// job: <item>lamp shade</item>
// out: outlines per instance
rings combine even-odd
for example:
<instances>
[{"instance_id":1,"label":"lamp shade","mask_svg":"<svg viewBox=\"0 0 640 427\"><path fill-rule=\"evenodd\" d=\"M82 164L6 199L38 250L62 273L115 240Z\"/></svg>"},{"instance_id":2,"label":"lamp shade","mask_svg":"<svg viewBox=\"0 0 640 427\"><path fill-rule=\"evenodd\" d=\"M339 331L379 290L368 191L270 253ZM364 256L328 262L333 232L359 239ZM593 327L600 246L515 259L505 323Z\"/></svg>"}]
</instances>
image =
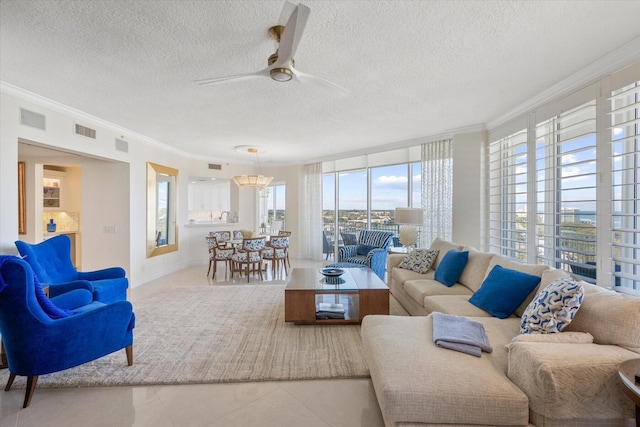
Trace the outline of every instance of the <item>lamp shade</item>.
<instances>
[{"instance_id":1,"label":"lamp shade","mask_svg":"<svg viewBox=\"0 0 640 427\"><path fill-rule=\"evenodd\" d=\"M417 225L422 225L423 221L423 213L422 209L414 208L396 208L395 213L395 220L396 224Z\"/></svg>"},{"instance_id":2,"label":"lamp shade","mask_svg":"<svg viewBox=\"0 0 640 427\"><path fill-rule=\"evenodd\" d=\"M237 185L242 187L261 188L268 186L273 179L273 177L267 177L260 175L242 175L240 176L234 176L233 179Z\"/></svg>"}]
</instances>

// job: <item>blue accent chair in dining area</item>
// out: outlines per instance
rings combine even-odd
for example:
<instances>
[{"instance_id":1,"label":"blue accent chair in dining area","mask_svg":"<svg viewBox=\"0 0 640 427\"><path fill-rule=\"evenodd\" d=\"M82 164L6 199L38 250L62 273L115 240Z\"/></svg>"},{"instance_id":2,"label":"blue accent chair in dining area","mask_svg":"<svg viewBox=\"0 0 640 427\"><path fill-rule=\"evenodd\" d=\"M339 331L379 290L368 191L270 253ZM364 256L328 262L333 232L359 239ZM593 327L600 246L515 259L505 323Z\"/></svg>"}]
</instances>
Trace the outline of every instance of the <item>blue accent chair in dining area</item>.
<instances>
[{"instance_id":1,"label":"blue accent chair in dining area","mask_svg":"<svg viewBox=\"0 0 640 427\"><path fill-rule=\"evenodd\" d=\"M93 293L94 300L105 303L126 300L128 284L125 270L119 267L114 267L88 272L79 272L73 265L70 254L70 238L65 235L59 235L37 244L31 244L21 241L16 241L15 244L20 254L31 267L41 283L49 286L50 296L54 297L77 287L77 281L82 281L85 287Z\"/></svg>"},{"instance_id":2,"label":"blue accent chair in dining area","mask_svg":"<svg viewBox=\"0 0 640 427\"><path fill-rule=\"evenodd\" d=\"M9 391L17 375L27 377L26 390L23 408L28 407L36 387L39 376L68 369L91 361L122 349L126 350L127 363L130 367L133 362L133 330L135 326L135 318L131 303L127 301L119 301L108 304L93 301L93 296L87 289L79 288L49 299L45 296L42 286L28 263L16 256L0 256L0 331L4 352L3 356L10 372L5 391Z\"/></svg>"},{"instance_id":3,"label":"blue accent chair in dining area","mask_svg":"<svg viewBox=\"0 0 640 427\"><path fill-rule=\"evenodd\" d=\"M363 265L371 268L377 276L384 280L384 276L386 267L387 250L393 238L393 233L389 232L373 230L364 230L359 233L357 245L346 245L339 248L339 254L338 263L350 263Z\"/></svg>"}]
</instances>

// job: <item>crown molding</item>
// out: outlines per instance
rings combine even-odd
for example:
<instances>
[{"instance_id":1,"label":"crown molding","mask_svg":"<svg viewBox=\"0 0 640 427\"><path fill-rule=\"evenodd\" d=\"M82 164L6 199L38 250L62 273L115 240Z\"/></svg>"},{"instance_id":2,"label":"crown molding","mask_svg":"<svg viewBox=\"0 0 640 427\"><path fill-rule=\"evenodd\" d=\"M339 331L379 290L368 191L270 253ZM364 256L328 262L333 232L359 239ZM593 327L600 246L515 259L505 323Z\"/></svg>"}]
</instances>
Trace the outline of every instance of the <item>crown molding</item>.
<instances>
[{"instance_id":1,"label":"crown molding","mask_svg":"<svg viewBox=\"0 0 640 427\"><path fill-rule=\"evenodd\" d=\"M551 102L584 87L605 76L619 70L640 60L640 37L637 37L624 45L604 56L554 85L503 115L487 123L487 128L491 130L499 127L509 121L531 112L543 105Z\"/></svg>"},{"instance_id":2,"label":"crown molding","mask_svg":"<svg viewBox=\"0 0 640 427\"><path fill-rule=\"evenodd\" d=\"M178 154L188 158L192 157L189 153L157 140L89 114L34 93L4 81L0 81L0 93L17 98L17 99L29 102L36 105L71 117L75 120L84 122L113 132L117 134L155 147L164 150Z\"/></svg>"}]
</instances>

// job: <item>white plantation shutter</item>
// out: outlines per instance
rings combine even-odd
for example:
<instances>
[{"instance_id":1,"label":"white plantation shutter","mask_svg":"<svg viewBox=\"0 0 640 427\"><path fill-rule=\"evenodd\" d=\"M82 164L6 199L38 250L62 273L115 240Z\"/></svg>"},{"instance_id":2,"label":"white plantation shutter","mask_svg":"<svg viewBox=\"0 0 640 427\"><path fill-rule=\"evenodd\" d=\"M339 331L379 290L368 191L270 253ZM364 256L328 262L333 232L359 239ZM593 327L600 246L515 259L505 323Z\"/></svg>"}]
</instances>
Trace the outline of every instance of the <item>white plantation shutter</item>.
<instances>
[{"instance_id":1,"label":"white plantation shutter","mask_svg":"<svg viewBox=\"0 0 640 427\"><path fill-rule=\"evenodd\" d=\"M611 143L612 165L612 237L611 235L613 285L618 290L634 293L640 293L640 81L611 92Z\"/></svg>"},{"instance_id":2,"label":"white plantation shutter","mask_svg":"<svg viewBox=\"0 0 640 427\"><path fill-rule=\"evenodd\" d=\"M593 100L536 124L535 132L536 158L536 252L539 264L545 264L568 271L590 282L596 282L596 187L597 183L596 164L596 101Z\"/></svg>"},{"instance_id":3,"label":"white plantation shutter","mask_svg":"<svg viewBox=\"0 0 640 427\"><path fill-rule=\"evenodd\" d=\"M526 261L527 257L527 187L528 177L527 152L528 148L527 129L523 129L493 142L489 146L489 248L491 252Z\"/></svg>"}]
</instances>

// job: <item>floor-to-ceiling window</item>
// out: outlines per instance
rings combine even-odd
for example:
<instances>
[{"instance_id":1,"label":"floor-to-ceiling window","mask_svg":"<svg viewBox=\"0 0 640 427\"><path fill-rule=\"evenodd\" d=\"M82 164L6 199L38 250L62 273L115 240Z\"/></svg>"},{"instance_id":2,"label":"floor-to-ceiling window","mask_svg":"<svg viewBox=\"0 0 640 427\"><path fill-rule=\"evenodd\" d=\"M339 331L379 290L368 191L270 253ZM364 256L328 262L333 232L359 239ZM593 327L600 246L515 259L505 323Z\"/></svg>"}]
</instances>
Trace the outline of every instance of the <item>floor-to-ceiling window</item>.
<instances>
[{"instance_id":1,"label":"floor-to-ceiling window","mask_svg":"<svg viewBox=\"0 0 640 427\"><path fill-rule=\"evenodd\" d=\"M354 244L360 231L368 228L369 217L368 214L368 176L367 169L350 171L338 173L338 195L337 199L338 225L336 236L336 240L345 244Z\"/></svg>"},{"instance_id":2,"label":"floor-to-ceiling window","mask_svg":"<svg viewBox=\"0 0 640 427\"><path fill-rule=\"evenodd\" d=\"M546 264L566 271L577 278L625 292L640 294L640 167L640 64L636 63L532 111L490 132L488 151L488 243L490 250L531 263Z\"/></svg>"},{"instance_id":3,"label":"floor-to-ceiling window","mask_svg":"<svg viewBox=\"0 0 640 427\"><path fill-rule=\"evenodd\" d=\"M611 249L613 284L616 289L622 291L640 293L640 80L620 88L615 88L611 94L611 144L612 166L612 216Z\"/></svg>"},{"instance_id":4,"label":"floor-to-ceiling window","mask_svg":"<svg viewBox=\"0 0 640 427\"><path fill-rule=\"evenodd\" d=\"M279 230L284 230L286 227L285 205L286 206L286 185L272 185L259 190L260 212L260 227L265 229L265 230L275 225L279 226ZM272 234L277 230L268 230Z\"/></svg>"},{"instance_id":5,"label":"floor-to-ceiling window","mask_svg":"<svg viewBox=\"0 0 640 427\"><path fill-rule=\"evenodd\" d=\"M378 165L366 168L325 173L323 177L323 216L324 248L331 248L331 254L325 253L325 258L333 256L333 250L337 250L342 245L356 244L360 231L366 229L372 229L390 231L397 235L399 226L395 223L395 209L399 207L421 208L421 161L384 165ZM419 156L419 146L414 151Z\"/></svg>"}]
</instances>

